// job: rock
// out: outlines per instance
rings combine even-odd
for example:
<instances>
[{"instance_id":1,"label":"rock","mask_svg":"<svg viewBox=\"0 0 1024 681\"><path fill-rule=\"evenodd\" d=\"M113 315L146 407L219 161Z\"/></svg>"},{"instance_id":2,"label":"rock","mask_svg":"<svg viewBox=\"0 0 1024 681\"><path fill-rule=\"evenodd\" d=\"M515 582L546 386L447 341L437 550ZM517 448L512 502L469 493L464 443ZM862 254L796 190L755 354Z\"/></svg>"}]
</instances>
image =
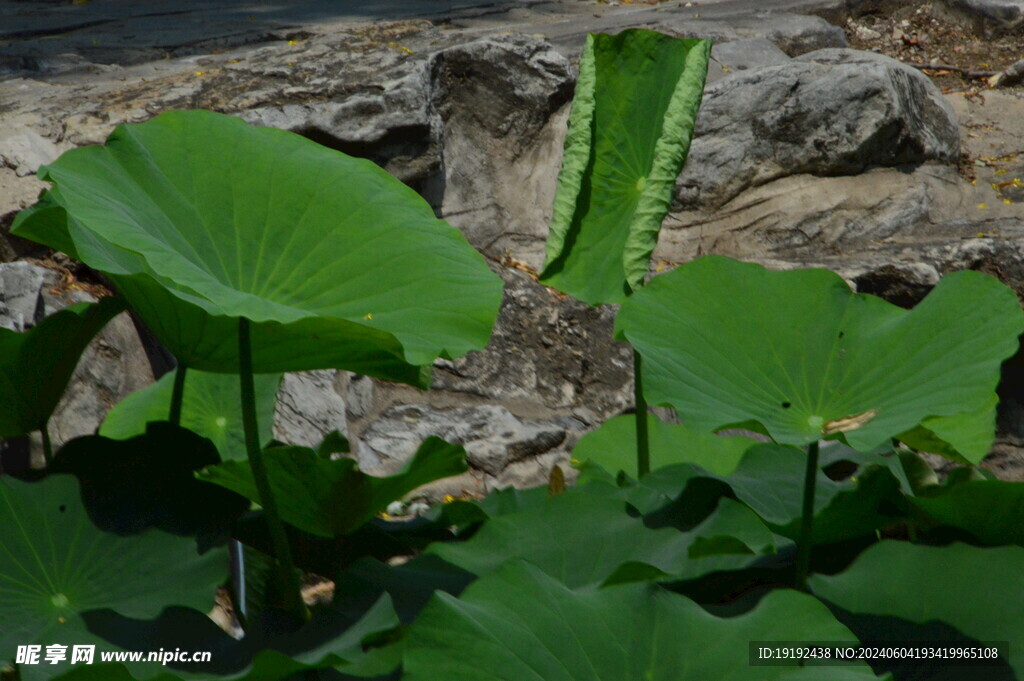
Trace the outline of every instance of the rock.
<instances>
[{"instance_id":1,"label":"rock","mask_svg":"<svg viewBox=\"0 0 1024 681\"><path fill-rule=\"evenodd\" d=\"M867 42L870 41L880 40L883 35L879 32L862 25L856 24L855 23L854 28L855 33L859 39Z\"/></svg>"},{"instance_id":2,"label":"rock","mask_svg":"<svg viewBox=\"0 0 1024 681\"><path fill-rule=\"evenodd\" d=\"M821 177L804 174L787 176L744 191L723 206L674 211L666 219L654 257L655 262L685 262L703 253L716 252L744 259L815 257L828 253L856 253L881 239L890 239L925 229L937 230L934 225L948 221L952 215L963 214L983 199L969 199L975 193L963 191L955 167L929 165L910 171L903 169L875 168L856 175Z\"/></svg>"},{"instance_id":3,"label":"rock","mask_svg":"<svg viewBox=\"0 0 1024 681\"><path fill-rule=\"evenodd\" d=\"M766 33L765 37L774 43L788 55L794 57L822 49L847 47L846 37L842 29L817 16L794 14L774 17L773 26Z\"/></svg>"},{"instance_id":4,"label":"rock","mask_svg":"<svg viewBox=\"0 0 1024 681\"><path fill-rule=\"evenodd\" d=\"M70 383L50 422L50 432L55 448L76 436L93 434L101 424L108 411L129 394L150 385L154 379L150 364L133 322L126 312L110 321L96 337L83 354Z\"/></svg>"},{"instance_id":5,"label":"rock","mask_svg":"<svg viewBox=\"0 0 1024 681\"><path fill-rule=\"evenodd\" d=\"M534 414L577 415L583 422L594 425L632 405L631 369L632 356L628 346L613 340L614 309L607 307L591 307L538 284L522 272L512 270L503 272L506 284L500 316L487 349L454 361L441 361L436 364L432 388L450 393L471 395L505 403L517 403Z\"/></svg>"},{"instance_id":6,"label":"rock","mask_svg":"<svg viewBox=\"0 0 1024 681\"><path fill-rule=\"evenodd\" d=\"M59 275L52 270L22 261L0 265L0 327L20 333L36 325L46 314L46 306L43 292L45 288L56 286L59 281Z\"/></svg>"},{"instance_id":7,"label":"rock","mask_svg":"<svg viewBox=\"0 0 1024 681\"><path fill-rule=\"evenodd\" d=\"M510 35L475 41L439 52L431 63L432 105L439 116L443 174L427 198L438 205L440 215L464 232L472 245L495 259L512 250L538 268L542 256L537 244L545 238L555 189L564 127L575 76L567 59L536 37ZM524 244L533 248L528 257L520 251Z\"/></svg>"},{"instance_id":8,"label":"rock","mask_svg":"<svg viewBox=\"0 0 1024 681\"><path fill-rule=\"evenodd\" d=\"M1024 32L1024 0L936 0L932 4L933 12L939 19L956 21L965 26L977 35L990 38L1011 33Z\"/></svg>"},{"instance_id":9,"label":"rock","mask_svg":"<svg viewBox=\"0 0 1024 681\"><path fill-rule=\"evenodd\" d=\"M771 41L765 38L754 38L756 39L739 40L721 43L714 43L712 47L712 59L709 65L707 82L712 83L738 72L769 66L783 64L790 61L790 57Z\"/></svg>"},{"instance_id":10,"label":"rock","mask_svg":"<svg viewBox=\"0 0 1024 681\"><path fill-rule=\"evenodd\" d=\"M27 126L9 126L5 125L0 128L0 164L13 169L19 177L34 173L43 165L55 161L68 146L55 144Z\"/></svg>"},{"instance_id":11,"label":"rock","mask_svg":"<svg viewBox=\"0 0 1024 681\"><path fill-rule=\"evenodd\" d=\"M279 389L274 420L274 439L291 444L312 447L319 445L327 433L337 430L344 435L348 434L345 402L335 388L336 370L320 370L286 374Z\"/></svg>"},{"instance_id":12,"label":"rock","mask_svg":"<svg viewBox=\"0 0 1024 681\"><path fill-rule=\"evenodd\" d=\"M83 354L64 394L50 419L49 432L55 448L74 437L94 433L109 409L130 393L152 383L153 375L144 349L131 319L126 312L112 319L96 336ZM62 286L60 272L22 261L0 264L0 327L19 332L32 328L44 318L73 303L95 301L91 295L80 289ZM41 444L37 433L33 436L36 461L41 463Z\"/></svg>"},{"instance_id":13,"label":"rock","mask_svg":"<svg viewBox=\"0 0 1024 681\"><path fill-rule=\"evenodd\" d=\"M433 435L465 447L469 464L477 474L497 478L513 463L530 461L557 448L566 440L566 428L550 422L526 422L519 419L506 409L496 405L487 405L442 409L421 405L403 405L388 410L362 434L357 455L361 468L376 474L395 472L406 462L426 438Z\"/></svg>"},{"instance_id":14,"label":"rock","mask_svg":"<svg viewBox=\"0 0 1024 681\"><path fill-rule=\"evenodd\" d=\"M587 32L617 33L625 28L639 27L652 29L687 38L709 38L718 43L752 39L768 39L791 57L818 49L847 47L844 31L821 17L799 12L804 8L792 7L790 12L774 5L770 11L752 13L743 8L730 7L728 3L702 6L699 11L666 3L658 8L638 10L631 8L628 17L614 14L606 15L599 19L582 21L573 19L546 26L544 35L562 53L575 60L579 57Z\"/></svg>"},{"instance_id":15,"label":"rock","mask_svg":"<svg viewBox=\"0 0 1024 681\"><path fill-rule=\"evenodd\" d=\"M677 185L677 208L719 207L746 190L789 175L810 174L822 176L851 175L872 166L895 166L928 162L953 163L959 158L959 135L955 115L936 87L921 73L887 57L844 49L827 49L803 55L786 64L751 71L718 81L706 89L689 158Z\"/></svg>"},{"instance_id":16,"label":"rock","mask_svg":"<svg viewBox=\"0 0 1024 681\"><path fill-rule=\"evenodd\" d=\"M438 171L441 161L434 115L429 106L430 98L429 66L425 59L380 64L378 74L367 74L371 81L348 96L274 106L265 106L241 111L240 116L251 123L282 128L301 134L320 143L347 153L373 160L404 182L420 191ZM316 54L310 54L311 63L317 63Z\"/></svg>"}]
</instances>

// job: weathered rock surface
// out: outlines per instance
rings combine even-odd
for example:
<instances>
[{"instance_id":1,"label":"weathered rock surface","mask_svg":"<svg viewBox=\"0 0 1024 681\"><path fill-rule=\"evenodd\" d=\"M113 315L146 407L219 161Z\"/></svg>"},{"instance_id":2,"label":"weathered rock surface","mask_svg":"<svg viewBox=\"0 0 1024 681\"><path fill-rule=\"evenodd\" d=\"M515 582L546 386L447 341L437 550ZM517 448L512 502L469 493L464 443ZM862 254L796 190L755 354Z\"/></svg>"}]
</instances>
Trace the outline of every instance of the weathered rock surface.
<instances>
[{"instance_id":1,"label":"weathered rock surface","mask_svg":"<svg viewBox=\"0 0 1024 681\"><path fill-rule=\"evenodd\" d=\"M506 285L500 316L487 348L455 361L436 362L432 387L450 393L462 393L503 403L521 404L524 410L570 415L589 425L594 425L629 407L632 402L632 356L627 345L613 341L614 311L608 307L591 307L536 283L524 273L513 270L505 275Z\"/></svg>"},{"instance_id":2,"label":"weathered rock surface","mask_svg":"<svg viewBox=\"0 0 1024 681\"><path fill-rule=\"evenodd\" d=\"M274 420L274 438L290 444L314 447L320 444L325 435L333 431L338 431L344 435L348 434L345 403L336 388L337 373L332 369L286 374L278 391Z\"/></svg>"},{"instance_id":3,"label":"weathered rock surface","mask_svg":"<svg viewBox=\"0 0 1024 681\"><path fill-rule=\"evenodd\" d=\"M494 259L545 237L559 167L550 161L560 156L563 130L575 77L567 59L536 38L502 36L473 42L439 52L431 63L432 105L438 116L443 174L425 195L438 206L440 215L464 231L473 245Z\"/></svg>"},{"instance_id":4,"label":"weathered rock surface","mask_svg":"<svg viewBox=\"0 0 1024 681\"><path fill-rule=\"evenodd\" d=\"M49 432L55 448L73 437L94 433L109 409L130 393L153 382L153 377L148 360L133 323L127 313L122 313L109 322L84 352L67 388L50 421ZM0 327L21 332L33 327L44 317L74 303L95 301L95 297L65 280L62 284L62 274L56 270L21 261L0 264ZM37 446L36 456L41 456L41 449Z\"/></svg>"},{"instance_id":5,"label":"weathered rock surface","mask_svg":"<svg viewBox=\"0 0 1024 681\"><path fill-rule=\"evenodd\" d=\"M791 58L777 44L765 38L753 38L713 44L707 79L708 85L737 72L788 63Z\"/></svg>"},{"instance_id":6,"label":"weathered rock surface","mask_svg":"<svg viewBox=\"0 0 1024 681\"><path fill-rule=\"evenodd\" d=\"M565 463L569 458L565 449L559 449L566 439L566 427L553 422L524 422L502 407L494 405L441 409L420 405L403 405L388 410L363 433L357 455L362 469L382 473L394 473L414 453L424 439L433 435L465 447L475 485L472 491L485 492L495 486L495 481L504 475L522 479L522 472L508 470L513 464L534 461L542 455ZM452 482L465 488L465 478Z\"/></svg>"},{"instance_id":7,"label":"weathered rock surface","mask_svg":"<svg viewBox=\"0 0 1024 681\"><path fill-rule=\"evenodd\" d=\"M933 12L939 17L958 21L978 35L989 37L1010 33L1024 32L1024 0L937 0L933 4Z\"/></svg>"},{"instance_id":8,"label":"weathered rock surface","mask_svg":"<svg viewBox=\"0 0 1024 681\"><path fill-rule=\"evenodd\" d=\"M677 183L677 200L680 208L718 208L744 191L782 177L803 174L823 176L852 175L872 166L894 166L929 162L954 163L959 156L959 135L954 111L926 76L887 57L848 50L829 50L812 52L784 64L740 73L712 84L705 92L687 165Z\"/></svg>"}]
</instances>

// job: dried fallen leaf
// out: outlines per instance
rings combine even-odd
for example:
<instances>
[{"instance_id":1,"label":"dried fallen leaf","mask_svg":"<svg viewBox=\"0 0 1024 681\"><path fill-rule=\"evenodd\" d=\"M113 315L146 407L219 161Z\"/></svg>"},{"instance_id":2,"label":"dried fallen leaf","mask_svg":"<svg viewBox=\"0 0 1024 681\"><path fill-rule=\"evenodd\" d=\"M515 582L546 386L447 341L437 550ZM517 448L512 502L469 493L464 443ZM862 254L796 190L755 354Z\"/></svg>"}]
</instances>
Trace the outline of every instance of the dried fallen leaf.
<instances>
[{"instance_id":1,"label":"dried fallen leaf","mask_svg":"<svg viewBox=\"0 0 1024 681\"><path fill-rule=\"evenodd\" d=\"M872 409L861 413L830 421L824 424L821 431L825 435L829 435L841 432L847 432L858 428L864 425L873 419L880 411L876 409Z\"/></svg>"}]
</instances>

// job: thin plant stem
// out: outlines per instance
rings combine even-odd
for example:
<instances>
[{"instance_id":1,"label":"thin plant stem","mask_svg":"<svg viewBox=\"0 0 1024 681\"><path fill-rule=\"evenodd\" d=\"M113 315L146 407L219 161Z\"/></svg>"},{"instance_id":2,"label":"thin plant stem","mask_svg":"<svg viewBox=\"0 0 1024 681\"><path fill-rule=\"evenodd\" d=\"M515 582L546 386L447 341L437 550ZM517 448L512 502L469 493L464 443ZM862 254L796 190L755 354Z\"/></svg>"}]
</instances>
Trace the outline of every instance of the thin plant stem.
<instances>
[{"instance_id":1,"label":"thin plant stem","mask_svg":"<svg viewBox=\"0 0 1024 681\"><path fill-rule=\"evenodd\" d=\"M230 539L228 545L231 580L231 593L235 614L243 631L248 629L248 620L247 587L245 570L244 549L243 545L237 539Z\"/></svg>"},{"instance_id":2,"label":"thin plant stem","mask_svg":"<svg viewBox=\"0 0 1024 681\"><path fill-rule=\"evenodd\" d=\"M798 588L806 591L810 565L811 549L813 537L813 525L815 490L819 456L819 442L815 441L808 446L803 495L801 526L797 549L795 573L795 583Z\"/></svg>"},{"instance_id":3,"label":"thin plant stem","mask_svg":"<svg viewBox=\"0 0 1024 681\"><path fill-rule=\"evenodd\" d=\"M247 453L260 504L263 509L271 540L284 584L283 592L285 599L284 608L287 612L295 614L301 621L308 618L308 612L301 596L301 586L288 541L284 525L280 517L260 448L256 410L249 321L245 318L239 318L238 336L241 401L245 441Z\"/></svg>"},{"instance_id":4,"label":"thin plant stem","mask_svg":"<svg viewBox=\"0 0 1024 681\"><path fill-rule=\"evenodd\" d=\"M48 468L52 462L53 456L52 445L48 431L48 420L40 430L42 442L44 461Z\"/></svg>"},{"instance_id":5,"label":"thin plant stem","mask_svg":"<svg viewBox=\"0 0 1024 681\"><path fill-rule=\"evenodd\" d=\"M643 394L642 371L642 360L640 355L634 348L633 353L634 377L634 394L636 425L636 446L638 479L650 472L649 434L648 430L647 403Z\"/></svg>"},{"instance_id":6,"label":"thin plant stem","mask_svg":"<svg viewBox=\"0 0 1024 681\"><path fill-rule=\"evenodd\" d=\"M176 367L168 419L174 425L180 425L187 368L179 363L177 369Z\"/></svg>"}]
</instances>

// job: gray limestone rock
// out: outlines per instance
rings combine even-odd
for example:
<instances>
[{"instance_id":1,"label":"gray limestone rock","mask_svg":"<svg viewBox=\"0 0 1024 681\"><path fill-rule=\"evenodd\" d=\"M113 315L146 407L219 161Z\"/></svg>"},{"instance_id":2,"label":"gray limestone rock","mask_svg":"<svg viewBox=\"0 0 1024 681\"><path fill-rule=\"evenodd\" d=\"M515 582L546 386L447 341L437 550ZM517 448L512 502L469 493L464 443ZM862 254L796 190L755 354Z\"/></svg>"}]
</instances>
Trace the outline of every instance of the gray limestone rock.
<instances>
[{"instance_id":1,"label":"gray limestone rock","mask_svg":"<svg viewBox=\"0 0 1024 681\"><path fill-rule=\"evenodd\" d=\"M96 336L83 354L67 388L50 421L49 432L55 448L74 437L94 433L110 408L130 393L154 381L148 358L131 319L125 312L113 319ZM22 261L0 264L0 327L20 332L30 329L45 317L73 303L94 301L93 297L81 290L61 285L61 273Z\"/></svg>"},{"instance_id":2,"label":"gray limestone rock","mask_svg":"<svg viewBox=\"0 0 1024 681\"><path fill-rule=\"evenodd\" d=\"M958 21L979 36L992 37L1009 33L1024 33L1024 0L935 0L932 5L934 14L941 19Z\"/></svg>"},{"instance_id":3,"label":"gray limestone rock","mask_svg":"<svg viewBox=\"0 0 1024 681\"><path fill-rule=\"evenodd\" d=\"M790 61L790 57L773 42L765 38L754 38L713 44L707 79L707 83L712 83L734 74L741 72L768 66L772 66L786 63Z\"/></svg>"},{"instance_id":4,"label":"gray limestone rock","mask_svg":"<svg viewBox=\"0 0 1024 681\"><path fill-rule=\"evenodd\" d=\"M959 134L953 110L926 76L889 58L853 50L829 49L803 55L786 64L741 73L710 85L705 93L689 158L677 185L677 208L720 207L744 191L782 177L801 174L824 176L851 175L873 166L895 166L928 162L953 163L959 158Z\"/></svg>"},{"instance_id":5,"label":"gray limestone rock","mask_svg":"<svg viewBox=\"0 0 1024 681\"><path fill-rule=\"evenodd\" d=\"M472 42L438 52L431 65L432 105L439 117L443 173L425 195L438 207L440 215L464 232L474 246L496 260L508 251L519 252L522 246L531 247L531 266L540 265L537 244L545 238L556 183L564 126L575 78L568 60L537 37L507 35Z\"/></svg>"},{"instance_id":6,"label":"gray limestone rock","mask_svg":"<svg viewBox=\"0 0 1024 681\"><path fill-rule=\"evenodd\" d=\"M345 402L335 387L338 372L332 370L312 371L286 374L279 389L274 420L274 438L289 444L314 447L320 444L326 434L336 430L344 435L348 434Z\"/></svg>"},{"instance_id":7,"label":"gray limestone rock","mask_svg":"<svg viewBox=\"0 0 1024 681\"><path fill-rule=\"evenodd\" d=\"M43 291L45 287L53 287L59 282L59 275L54 271L22 261L0 265L0 328L21 332L36 325L46 315Z\"/></svg>"},{"instance_id":8,"label":"gray limestone rock","mask_svg":"<svg viewBox=\"0 0 1024 681\"><path fill-rule=\"evenodd\" d=\"M592 425L621 412L632 404L631 370L633 358L627 345L613 341L614 310L608 306L592 307L538 284L522 271L510 270L504 273L506 284L501 312L487 349L454 361L440 361L435 366L433 388L451 393L463 393L496 401L529 403L536 412L558 410L564 414L575 414Z\"/></svg>"},{"instance_id":9,"label":"gray limestone rock","mask_svg":"<svg viewBox=\"0 0 1024 681\"><path fill-rule=\"evenodd\" d=\"M15 170L16 174L20 177L37 172L40 166L56 160L69 145L59 145L44 137L31 128L23 125L10 125L0 122L0 166L5 166Z\"/></svg>"},{"instance_id":10,"label":"gray limestone rock","mask_svg":"<svg viewBox=\"0 0 1024 681\"><path fill-rule=\"evenodd\" d=\"M445 409L421 405L403 405L388 410L363 433L357 455L362 469L374 472L392 473L405 463L428 436L436 436L465 447L469 464L476 473L497 479L511 464L532 460L539 456L556 450L566 438L566 428L552 422L527 422L516 417L505 408L495 405L486 405Z\"/></svg>"}]
</instances>

